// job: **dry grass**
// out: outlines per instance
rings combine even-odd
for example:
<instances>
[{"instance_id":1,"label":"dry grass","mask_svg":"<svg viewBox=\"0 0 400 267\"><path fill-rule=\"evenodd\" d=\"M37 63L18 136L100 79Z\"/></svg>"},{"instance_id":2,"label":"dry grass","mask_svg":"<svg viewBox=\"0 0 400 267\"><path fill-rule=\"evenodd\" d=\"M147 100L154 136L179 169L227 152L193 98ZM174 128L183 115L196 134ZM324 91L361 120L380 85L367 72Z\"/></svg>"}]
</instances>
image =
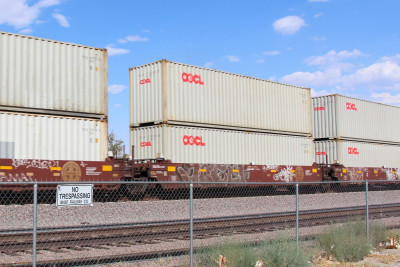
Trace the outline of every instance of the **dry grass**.
<instances>
[{"instance_id":1,"label":"dry grass","mask_svg":"<svg viewBox=\"0 0 400 267\"><path fill-rule=\"evenodd\" d=\"M374 253L370 255L368 255L365 259L365 261L371 260L375 260L382 263L386 264L390 264L395 263L400 260L400 255L386 254L378 254Z\"/></svg>"},{"instance_id":2,"label":"dry grass","mask_svg":"<svg viewBox=\"0 0 400 267\"><path fill-rule=\"evenodd\" d=\"M393 266L400 266L400 249L391 249L389 250L385 250L382 252L375 252L367 256L361 261L355 263L347 262L346 263L338 262L333 258L326 255L327 254L319 253L313 257L313 266L318 267L370 267Z\"/></svg>"}]
</instances>

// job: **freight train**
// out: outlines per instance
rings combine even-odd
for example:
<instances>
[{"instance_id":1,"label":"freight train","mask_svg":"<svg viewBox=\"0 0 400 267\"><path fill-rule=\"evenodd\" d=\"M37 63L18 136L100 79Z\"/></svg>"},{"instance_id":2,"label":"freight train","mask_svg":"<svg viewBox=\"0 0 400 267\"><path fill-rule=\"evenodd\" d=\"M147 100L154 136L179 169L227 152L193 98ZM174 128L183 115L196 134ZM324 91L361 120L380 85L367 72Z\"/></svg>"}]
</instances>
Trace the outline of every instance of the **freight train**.
<instances>
[{"instance_id":1,"label":"freight train","mask_svg":"<svg viewBox=\"0 0 400 267\"><path fill-rule=\"evenodd\" d=\"M395 134L399 132L400 108L337 95L311 98L310 89L163 60L130 69L130 139L132 150L131 157L116 158L107 154L107 50L8 33L0 32L0 58L2 66L8 66L0 69L0 94L0 190L18 192L31 190L33 186L22 183L35 181L52 182L92 182L97 190L126 193L130 197L140 197L155 188L167 191L187 187L186 183L161 183L166 182L214 182L195 184L200 188L227 187L231 185L255 187L252 182L286 183L299 182L303 184L320 183L320 189L326 189L325 181L374 181L374 184L384 185L400 179L400 137ZM135 181L141 183L101 183L104 181ZM43 184L40 189L53 189L55 184Z\"/></svg>"},{"instance_id":2,"label":"freight train","mask_svg":"<svg viewBox=\"0 0 400 267\"><path fill-rule=\"evenodd\" d=\"M373 181L373 184L386 185L393 181L399 180L399 169L382 167L374 168L347 167L340 164L314 164L310 166L278 165L228 164L173 163L162 158L149 160L117 159L111 157L103 161L82 161L11 159L0 159L0 177L2 191L18 192L32 190L32 185L22 183L35 181L54 182L84 182L93 183L97 190L112 192L122 192L131 198L136 199L143 197L148 192L156 192L156 188L166 191L186 188L188 184L178 183L142 183L147 181L160 182L219 182L223 184L207 183L200 183L194 185L203 189L215 187L229 187L229 183L233 183L233 187L244 186L248 182L250 187L261 186L252 184L250 182L269 182L278 187L282 187L282 183L287 183L292 188L294 182L301 182L301 185L318 187L323 190L327 190L332 185L319 182L332 181L351 181L357 184L362 181ZM122 184L118 183L101 183L104 181L136 181L141 183ZM40 186L41 190L54 189L54 184L49 183Z\"/></svg>"}]
</instances>

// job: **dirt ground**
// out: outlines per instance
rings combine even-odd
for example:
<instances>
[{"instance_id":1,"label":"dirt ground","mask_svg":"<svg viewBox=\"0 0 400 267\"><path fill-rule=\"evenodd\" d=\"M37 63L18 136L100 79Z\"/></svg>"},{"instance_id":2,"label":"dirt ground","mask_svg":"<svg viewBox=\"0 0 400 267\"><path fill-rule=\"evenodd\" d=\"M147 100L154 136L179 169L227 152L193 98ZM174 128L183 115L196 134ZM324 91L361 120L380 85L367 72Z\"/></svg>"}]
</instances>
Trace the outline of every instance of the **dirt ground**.
<instances>
[{"instance_id":1,"label":"dirt ground","mask_svg":"<svg viewBox=\"0 0 400 267\"><path fill-rule=\"evenodd\" d=\"M400 267L400 246L398 245L399 248L391 249L382 249L373 252L361 261L354 263L342 263L328 258L322 254L318 255L314 255L313 260L313 264L310 266L317 267ZM117 263L104 265L101 267L185 267L189 266L189 258L186 256L179 256L181 257L160 258L162 259L130 263ZM263 267L268 267L264 265Z\"/></svg>"},{"instance_id":2,"label":"dirt ground","mask_svg":"<svg viewBox=\"0 0 400 267\"><path fill-rule=\"evenodd\" d=\"M314 266L319 267L377 267L385 266L390 267L396 267L394 266L400 267L400 249L399 248L395 249L384 249L380 251L373 252L362 260L356 263L340 263L327 259L323 257L315 258L316 262Z\"/></svg>"}]
</instances>

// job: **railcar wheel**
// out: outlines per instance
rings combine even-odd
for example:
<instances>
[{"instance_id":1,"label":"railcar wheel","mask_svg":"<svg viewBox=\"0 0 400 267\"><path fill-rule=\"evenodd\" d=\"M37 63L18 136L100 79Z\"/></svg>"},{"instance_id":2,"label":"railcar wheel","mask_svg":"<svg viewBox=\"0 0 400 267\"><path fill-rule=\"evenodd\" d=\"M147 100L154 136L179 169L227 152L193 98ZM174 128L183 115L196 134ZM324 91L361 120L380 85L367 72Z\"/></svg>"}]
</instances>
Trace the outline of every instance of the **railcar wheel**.
<instances>
[{"instance_id":1,"label":"railcar wheel","mask_svg":"<svg viewBox=\"0 0 400 267\"><path fill-rule=\"evenodd\" d=\"M147 183L134 183L135 182L143 182L147 181L147 178L141 178L132 180L132 178L125 180L133 183L128 183L122 185L122 194L127 197L131 200L137 201L138 200L142 200L145 196L148 185Z\"/></svg>"},{"instance_id":2,"label":"railcar wheel","mask_svg":"<svg viewBox=\"0 0 400 267\"><path fill-rule=\"evenodd\" d=\"M328 192L328 191L331 187L331 183L321 183L319 187L319 192L324 193ZM325 176L322 180L322 182L328 182L332 180L329 178L325 178Z\"/></svg>"}]
</instances>

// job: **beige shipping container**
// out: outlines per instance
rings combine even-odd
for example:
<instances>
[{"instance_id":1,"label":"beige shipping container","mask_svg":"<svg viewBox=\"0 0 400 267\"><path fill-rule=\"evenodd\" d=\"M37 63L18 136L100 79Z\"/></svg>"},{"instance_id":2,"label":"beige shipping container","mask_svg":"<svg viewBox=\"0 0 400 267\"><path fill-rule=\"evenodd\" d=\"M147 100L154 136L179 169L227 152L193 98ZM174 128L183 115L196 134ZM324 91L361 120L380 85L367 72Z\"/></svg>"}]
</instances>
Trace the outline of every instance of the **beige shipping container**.
<instances>
[{"instance_id":1,"label":"beige shipping container","mask_svg":"<svg viewBox=\"0 0 400 267\"><path fill-rule=\"evenodd\" d=\"M325 141L315 141L315 157L317 163L326 163L331 164L335 162L342 164L347 167L367 167L374 168L372 167L380 168L384 166L388 168L400 168L400 145L394 145L363 142L338 140L340 141L332 140L327 140Z\"/></svg>"},{"instance_id":2,"label":"beige shipping container","mask_svg":"<svg viewBox=\"0 0 400 267\"><path fill-rule=\"evenodd\" d=\"M327 95L313 98L313 104L314 138L317 139L329 138L333 139L358 140L364 140L369 142L388 143L393 143L400 144L400 107L392 106L363 100L339 95Z\"/></svg>"},{"instance_id":3,"label":"beige shipping container","mask_svg":"<svg viewBox=\"0 0 400 267\"><path fill-rule=\"evenodd\" d=\"M68 114L73 115L83 113L82 117L93 117L98 118L105 117L108 111L107 102L107 49L102 49L15 34L0 31L0 110L22 111L39 113L64 115Z\"/></svg>"},{"instance_id":4,"label":"beige shipping container","mask_svg":"<svg viewBox=\"0 0 400 267\"><path fill-rule=\"evenodd\" d=\"M252 130L266 132L288 133L298 135L310 136L312 132L311 97L309 88L304 88L220 71L163 60L130 69L130 122L132 127L143 126L164 122L170 124L194 126L204 126L216 128Z\"/></svg>"},{"instance_id":5,"label":"beige shipping container","mask_svg":"<svg viewBox=\"0 0 400 267\"><path fill-rule=\"evenodd\" d=\"M0 158L25 159L62 160L103 161L107 156L107 121L95 119L86 119L56 116L26 114L18 113L0 112Z\"/></svg>"},{"instance_id":6,"label":"beige shipping container","mask_svg":"<svg viewBox=\"0 0 400 267\"><path fill-rule=\"evenodd\" d=\"M195 127L177 126L167 125L163 125L143 127L132 129L130 134L131 144L135 146L135 159L145 159L156 158L157 154L161 153L165 159L170 160L175 163L195 163L218 164L248 164L253 163L259 165L294 165L311 166L313 162L313 142L311 138L299 136L281 135L262 133L252 133L241 131L237 131Z\"/></svg>"}]
</instances>

